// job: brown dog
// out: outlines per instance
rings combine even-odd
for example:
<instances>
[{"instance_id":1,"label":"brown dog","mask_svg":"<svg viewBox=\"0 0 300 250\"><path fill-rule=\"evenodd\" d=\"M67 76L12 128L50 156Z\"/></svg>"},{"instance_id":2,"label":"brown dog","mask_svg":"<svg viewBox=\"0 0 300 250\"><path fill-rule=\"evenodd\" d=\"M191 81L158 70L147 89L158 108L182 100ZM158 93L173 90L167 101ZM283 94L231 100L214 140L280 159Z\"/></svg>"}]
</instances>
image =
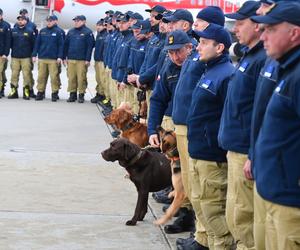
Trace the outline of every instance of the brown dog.
<instances>
[{"instance_id":1,"label":"brown dog","mask_svg":"<svg viewBox=\"0 0 300 250\"><path fill-rule=\"evenodd\" d=\"M129 175L130 180L135 184L138 192L138 198L134 214L131 220L127 221L125 225L136 225L137 221L142 221L147 211L148 200L149 192L155 192L165 188L171 185L171 180L170 161L166 158L164 154L148 149L142 149L124 138L114 140L110 143L110 147L101 153L104 160L109 161L118 161L121 166L125 168Z\"/></svg>"},{"instance_id":2,"label":"brown dog","mask_svg":"<svg viewBox=\"0 0 300 250\"><path fill-rule=\"evenodd\" d=\"M183 185L182 180L180 167L180 163L179 154L177 149L177 145L176 136L175 132L170 130L167 131L160 127L157 130L159 135L161 151L171 160L172 179L172 183L174 190L169 193L169 198L174 197L174 198L170 206L162 217L154 222L154 224L159 225L163 225L173 217L180 208L186 196Z\"/></svg>"},{"instance_id":3,"label":"brown dog","mask_svg":"<svg viewBox=\"0 0 300 250\"><path fill-rule=\"evenodd\" d=\"M145 147L148 143L148 139L147 126L135 120L133 114L128 110L124 108L121 107L114 110L104 119L107 124L113 125L118 129L121 131L121 137L126 138L131 142L141 147Z\"/></svg>"}]
</instances>

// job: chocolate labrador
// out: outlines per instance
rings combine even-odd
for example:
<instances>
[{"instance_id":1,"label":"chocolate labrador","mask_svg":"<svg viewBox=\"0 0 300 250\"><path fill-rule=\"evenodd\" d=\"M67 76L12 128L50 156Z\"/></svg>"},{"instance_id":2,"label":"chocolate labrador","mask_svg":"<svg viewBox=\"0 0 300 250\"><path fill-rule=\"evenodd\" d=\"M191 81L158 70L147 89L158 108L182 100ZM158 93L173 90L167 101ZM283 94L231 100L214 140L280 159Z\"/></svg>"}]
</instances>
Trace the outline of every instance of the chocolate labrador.
<instances>
[{"instance_id":1,"label":"chocolate labrador","mask_svg":"<svg viewBox=\"0 0 300 250\"><path fill-rule=\"evenodd\" d=\"M163 189L171 185L171 174L170 161L166 158L164 154L148 149L142 149L125 138L121 138L115 140L110 143L110 147L101 153L104 160L109 161L118 161L121 166L125 168L129 175L130 180L135 184L138 192L138 197L134 215L131 220L126 221L126 225L136 225L137 221L142 221L147 211L148 200L149 192L155 192Z\"/></svg>"}]
</instances>

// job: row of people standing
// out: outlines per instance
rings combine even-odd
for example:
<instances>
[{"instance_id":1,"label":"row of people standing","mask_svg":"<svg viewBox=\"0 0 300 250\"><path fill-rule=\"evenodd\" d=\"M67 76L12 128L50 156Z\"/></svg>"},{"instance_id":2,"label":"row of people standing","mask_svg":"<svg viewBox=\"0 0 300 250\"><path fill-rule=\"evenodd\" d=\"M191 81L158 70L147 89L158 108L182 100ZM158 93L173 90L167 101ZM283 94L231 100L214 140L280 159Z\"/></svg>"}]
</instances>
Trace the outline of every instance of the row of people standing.
<instances>
[{"instance_id":1,"label":"row of people standing","mask_svg":"<svg viewBox=\"0 0 300 250\"><path fill-rule=\"evenodd\" d=\"M8 96L9 99L14 99L19 97L18 89L20 72L23 74L23 98L28 100L32 97L39 101L45 99L45 88L50 74L52 95L51 96L52 101L57 101L59 98L58 93L61 86L60 74L62 64L67 65L68 77L68 91L70 95L68 102L75 102L78 97L78 102L84 103L84 96L87 86L87 69L90 63L95 41L92 30L86 27L86 17L82 15L74 17L74 28L69 30L67 34L57 25L58 21L57 17L54 15L46 17L47 26L38 32L35 25L29 20L27 10L21 10L14 27L11 29L9 24L3 20L1 10L1 25L3 25L1 40L2 58L1 74L4 78L1 81L1 96L4 96L4 87L7 80L5 78L5 70L7 65L7 57L11 51L11 64L12 74L10 82L11 84L11 90ZM37 95L34 95L33 87L34 82L32 74L33 66L38 58L38 64Z\"/></svg>"},{"instance_id":2,"label":"row of people standing","mask_svg":"<svg viewBox=\"0 0 300 250\"><path fill-rule=\"evenodd\" d=\"M208 7L199 12L194 23L192 14L185 10L177 10L173 13L169 13L161 6L155 6L149 10L153 35L148 41L144 59L138 72L133 73L124 60L133 55L129 29L121 27L131 19L109 13L113 17L107 19L107 27L113 26L104 43L104 68L106 81L113 90L110 92L114 108L122 100L127 100L123 90L129 88L130 83L139 87L152 86L153 92L149 91L150 97L150 108L148 120L148 131L151 145L159 146L156 129L162 122L166 128L175 128L181 163L183 183L188 197L182 208L180 217L172 224L164 227L165 233L178 233L192 228L192 223L187 222L186 218L190 218L193 210L196 216L196 232L189 239L177 239L177 249L230 249L234 243L238 249L296 249L299 241L299 210L300 204L299 173L297 169L299 145L298 134L299 126L297 71L299 67L300 23L299 17L300 5L297 1L277 1L263 0L245 2L237 12L225 16L235 20L234 31L239 41L244 47L244 54L235 67L231 63L228 52L231 42L229 32L223 27L225 19L221 9L214 7ZM99 92L95 99L101 100L105 97ZM155 56L155 60L148 64ZM193 22L195 27L192 32Z\"/></svg>"}]
</instances>

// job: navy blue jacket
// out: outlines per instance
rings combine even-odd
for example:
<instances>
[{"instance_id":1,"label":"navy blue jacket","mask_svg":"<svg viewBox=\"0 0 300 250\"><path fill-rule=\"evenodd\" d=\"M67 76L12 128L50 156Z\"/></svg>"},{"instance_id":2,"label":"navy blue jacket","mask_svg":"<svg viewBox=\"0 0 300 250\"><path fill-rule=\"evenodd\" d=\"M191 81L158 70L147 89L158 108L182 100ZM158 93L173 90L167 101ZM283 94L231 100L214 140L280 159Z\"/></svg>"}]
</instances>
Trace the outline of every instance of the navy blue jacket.
<instances>
[{"instance_id":1,"label":"navy blue jacket","mask_svg":"<svg viewBox=\"0 0 300 250\"><path fill-rule=\"evenodd\" d=\"M106 30L105 29L100 32L97 32L96 40L95 43L94 60L97 61L103 61L104 46L104 42L108 34Z\"/></svg>"},{"instance_id":2,"label":"navy blue jacket","mask_svg":"<svg viewBox=\"0 0 300 250\"><path fill-rule=\"evenodd\" d=\"M192 98L192 94L196 85L198 81L202 75L205 69L205 65L201 60L200 62L200 57L197 51L194 51L185 61L183 65L181 70L180 75L175 91L174 95L173 104L172 117L174 124L179 125L187 125L187 117L191 102Z\"/></svg>"},{"instance_id":3,"label":"navy blue jacket","mask_svg":"<svg viewBox=\"0 0 300 250\"><path fill-rule=\"evenodd\" d=\"M192 99L187 118L188 134L188 151L191 158L219 162L226 162L226 151L219 147L217 137L220 124L220 121L227 92L228 83L234 71L234 66L232 65L228 54L224 54L208 62L206 70L197 84L193 92Z\"/></svg>"},{"instance_id":4,"label":"navy blue jacket","mask_svg":"<svg viewBox=\"0 0 300 250\"><path fill-rule=\"evenodd\" d=\"M253 152L256 141L262 124L266 109L268 103L277 83L277 74L278 62L270 58L269 57L266 61L265 65L262 70L258 79L253 107L253 111L252 115L251 124L250 147L248 156L251 161L253 158ZM255 177L255 167L252 163L252 171Z\"/></svg>"},{"instance_id":5,"label":"navy blue jacket","mask_svg":"<svg viewBox=\"0 0 300 250\"><path fill-rule=\"evenodd\" d=\"M64 29L60 28L58 25L56 25L57 27L60 31L64 40L65 40L66 35Z\"/></svg>"},{"instance_id":6,"label":"navy blue jacket","mask_svg":"<svg viewBox=\"0 0 300 250\"><path fill-rule=\"evenodd\" d=\"M32 55L34 57L38 56L41 59L55 59L59 58L62 59L63 57L63 46L64 42L62 34L60 29L58 29L56 25L50 28L47 27L42 29L37 37Z\"/></svg>"},{"instance_id":7,"label":"navy blue jacket","mask_svg":"<svg viewBox=\"0 0 300 250\"><path fill-rule=\"evenodd\" d=\"M121 47L124 36L123 36L122 32L118 32L118 33L113 39L113 44L111 47L111 51L110 51L112 58L111 63L111 67L112 73L111 75L112 79L117 80L118 68L118 60L119 62L121 55L121 51L123 51L118 49ZM128 32L127 30L126 32ZM117 54L118 52L118 56Z\"/></svg>"},{"instance_id":8,"label":"navy blue jacket","mask_svg":"<svg viewBox=\"0 0 300 250\"><path fill-rule=\"evenodd\" d=\"M3 20L0 20L0 56L4 56L2 55L8 56L9 54L11 43L11 29L10 24Z\"/></svg>"},{"instance_id":9,"label":"navy blue jacket","mask_svg":"<svg viewBox=\"0 0 300 250\"><path fill-rule=\"evenodd\" d=\"M299 74L300 70L300 45L292 50L280 59L279 58L278 84L268 104L262 125L255 147L254 161L256 172L256 184L258 192L263 198L272 202L278 204L300 208L300 166L299 168L300 157L300 78Z\"/></svg>"},{"instance_id":10,"label":"navy blue jacket","mask_svg":"<svg viewBox=\"0 0 300 250\"><path fill-rule=\"evenodd\" d=\"M111 70L112 68L113 60L116 49L116 44L118 40L121 35L121 34L118 30L114 30L114 31L110 33L110 35L107 47L107 51L105 55L106 61L107 61L107 65Z\"/></svg>"},{"instance_id":11,"label":"navy blue jacket","mask_svg":"<svg viewBox=\"0 0 300 250\"><path fill-rule=\"evenodd\" d=\"M167 60L164 65L158 80L157 80L152 94L150 98L150 107L148 123L148 135L156 134L156 129L159 124L160 126L164 115L171 116L172 112L174 92L180 75L181 67L176 65L171 60Z\"/></svg>"},{"instance_id":12,"label":"navy blue jacket","mask_svg":"<svg viewBox=\"0 0 300 250\"><path fill-rule=\"evenodd\" d=\"M80 60L89 61L91 60L91 56L94 45L94 37L92 31L84 25L79 28L73 28L68 32L65 40L64 49L64 58L66 58L72 60Z\"/></svg>"},{"instance_id":13,"label":"navy blue jacket","mask_svg":"<svg viewBox=\"0 0 300 250\"><path fill-rule=\"evenodd\" d=\"M144 61L145 57L145 52L147 48L148 40L146 39L140 41L136 39L133 38L130 44L130 52L128 60L127 69L127 71L124 76L123 82L127 83L127 79L128 73L135 74L139 74L140 69Z\"/></svg>"},{"instance_id":14,"label":"navy blue jacket","mask_svg":"<svg viewBox=\"0 0 300 250\"><path fill-rule=\"evenodd\" d=\"M12 29L12 36L11 47L12 51L11 53L11 57L18 58L31 58L34 45L35 41L35 36L33 30L26 27L26 26L21 28L17 26Z\"/></svg>"},{"instance_id":15,"label":"navy blue jacket","mask_svg":"<svg viewBox=\"0 0 300 250\"><path fill-rule=\"evenodd\" d=\"M27 22L26 27L32 30L35 37L37 37L38 33L39 33L37 28L36 24L31 21L30 20L27 16L26 20L27 18ZM18 26L18 23L15 23L14 26L14 28Z\"/></svg>"},{"instance_id":16,"label":"navy blue jacket","mask_svg":"<svg viewBox=\"0 0 300 250\"><path fill-rule=\"evenodd\" d=\"M117 70L116 79L118 82L122 82L126 73L127 67L130 51L130 44L133 38L133 34L131 30L127 30L129 31L122 32L122 36L123 36L121 44L117 49L114 59L117 63Z\"/></svg>"},{"instance_id":17,"label":"navy blue jacket","mask_svg":"<svg viewBox=\"0 0 300 250\"><path fill-rule=\"evenodd\" d=\"M164 46L166 35L167 34L160 33L160 34L152 36L148 43L147 49L146 50L145 59L140 69L139 74L139 82L143 85L145 85L152 89L153 84L156 79L157 65L159 58L160 53Z\"/></svg>"},{"instance_id":18,"label":"navy blue jacket","mask_svg":"<svg viewBox=\"0 0 300 250\"><path fill-rule=\"evenodd\" d=\"M250 132L252 111L257 79L261 70L265 63L266 57L262 42L260 42L255 46L247 51L241 59L232 78L229 83L227 96L224 107L221 122L218 140L219 140L219 144L223 149L244 154L248 154L250 143Z\"/></svg>"}]
</instances>

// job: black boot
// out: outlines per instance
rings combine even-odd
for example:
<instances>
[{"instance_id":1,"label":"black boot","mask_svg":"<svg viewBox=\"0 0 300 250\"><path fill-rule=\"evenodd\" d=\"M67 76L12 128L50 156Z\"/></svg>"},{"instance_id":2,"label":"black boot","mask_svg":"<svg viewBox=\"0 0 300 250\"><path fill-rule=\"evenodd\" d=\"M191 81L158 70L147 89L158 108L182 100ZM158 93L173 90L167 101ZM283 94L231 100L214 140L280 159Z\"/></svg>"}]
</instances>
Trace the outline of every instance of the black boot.
<instances>
[{"instance_id":1,"label":"black boot","mask_svg":"<svg viewBox=\"0 0 300 250\"><path fill-rule=\"evenodd\" d=\"M195 230L195 221L194 212L191 210L186 209L188 208L181 208L181 209L180 213L178 217L174 222L174 223L170 225L166 225L164 228L165 233L170 234L172 234L184 232L190 232Z\"/></svg>"},{"instance_id":2,"label":"black boot","mask_svg":"<svg viewBox=\"0 0 300 250\"><path fill-rule=\"evenodd\" d=\"M8 96L8 99L17 99L18 97L18 92L17 88L13 85L11 85L11 91Z\"/></svg>"},{"instance_id":3,"label":"black boot","mask_svg":"<svg viewBox=\"0 0 300 250\"><path fill-rule=\"evenodd\" d=\"M36 96L33 89L31 89L30 88L29 93L30 98L36 98Z\"/></svg>"},{"instance_id":4,"label":"black boot","mask_svg":"<svg viewBox=\"0 0 300 250\"><path fill-rule=\"evenodd\" d=\"M105 96L97 93L96 96L91 99L91 103L96 103L100 102L105 99Z\"/></svg>"},{"instance_id":5,"label":"black boot","mask_svg":"<svg viewBox=\"0 0 300 250\"><path fill-rule=\"evenodd\" d=\"M6 96L4 94L5 84L2 84L0 87L0 98Z\"/></svg>"},{"instance_id":6,"label":"black boot","mask_svg":"<svg viewBox=\"0 0 300 250\"><path fill-rule=\"evenodd\" d=\"M163 206L162 209L162 210L165 214L167 210L170 206L170 204L167 204ZM175 214L174 217L178 217L181 212L181 208L182 209L181 207Z\"/></svg>"},{"instance_id":7,"label":"black boot","mask_svg":"<svg viewBox=\"0 0 300 250\"><path fill-rule=\"evenodd\" d=\"M177 238L176 240L176 244L178 248L178 245L183 245L188 244L188 242L192 243L194 241L194 237L195 239L194 233L190 233L190 236L187 238Z\"/></svg>"},{"instance_id":8,"label":"black boot","mask_svg":"<svg viewBox=\"0 0 300 250\"><path fill-rule=\"evenodd\" d=\"M82 93L78 95L78 103L84 103L84 93Z\"/></svg>"},{"instance_id":9,"label":"black boot","mask_svg":"<svg viewBox=\"0 0 300 250\"><path fill-rule=\"evenodd\" d=\"M68 97L67 102L75 102L77 99L77 93L75 92L71 92L69 98Z\"/></svg>"},{"instance_id":10,"label":"black boot","mask_svg":"<svg viewBox=\"0 0 300 250\"><path fill-rule=\"evenodd\" d=\"M51 101L54 102L55 102L59 99L58 92L53 92L51 96Z\"/></svg>"},{"instance_id":11,"label":"black boot","mask_svg":"<svg viewBox=\"0 0 300 250\"><path fill-rule=\"evenodd\" d=\"M168 187L160 191L152 193L152 197L154 198L156 202L161 203L167 204L171 204L172 201L173 200L168 197L169 194L173 189L171 185L170 187Z\"/></svg>"},{"instance_id":12,"label":"black boot","mask_svg":"<svg viewBox=\"0 0 300 250\"><path fill-rule=\"evenodd\" d=\"M180 250L209 250L209 248L202 245L195 240L191 241L186 241L185 244L181 245L177 245L177 249Z\"/></svg>"},{"instance_id":13,"label":"black boot","mask_svg":"<svg viewBox=\"0 0 300 250\"><path fill-rule=\"evenodd\" d=\"M35 99L37 101L43 100L45 96L45 92L42 92L38 91Z\"/></svg>"}]
</instances>

